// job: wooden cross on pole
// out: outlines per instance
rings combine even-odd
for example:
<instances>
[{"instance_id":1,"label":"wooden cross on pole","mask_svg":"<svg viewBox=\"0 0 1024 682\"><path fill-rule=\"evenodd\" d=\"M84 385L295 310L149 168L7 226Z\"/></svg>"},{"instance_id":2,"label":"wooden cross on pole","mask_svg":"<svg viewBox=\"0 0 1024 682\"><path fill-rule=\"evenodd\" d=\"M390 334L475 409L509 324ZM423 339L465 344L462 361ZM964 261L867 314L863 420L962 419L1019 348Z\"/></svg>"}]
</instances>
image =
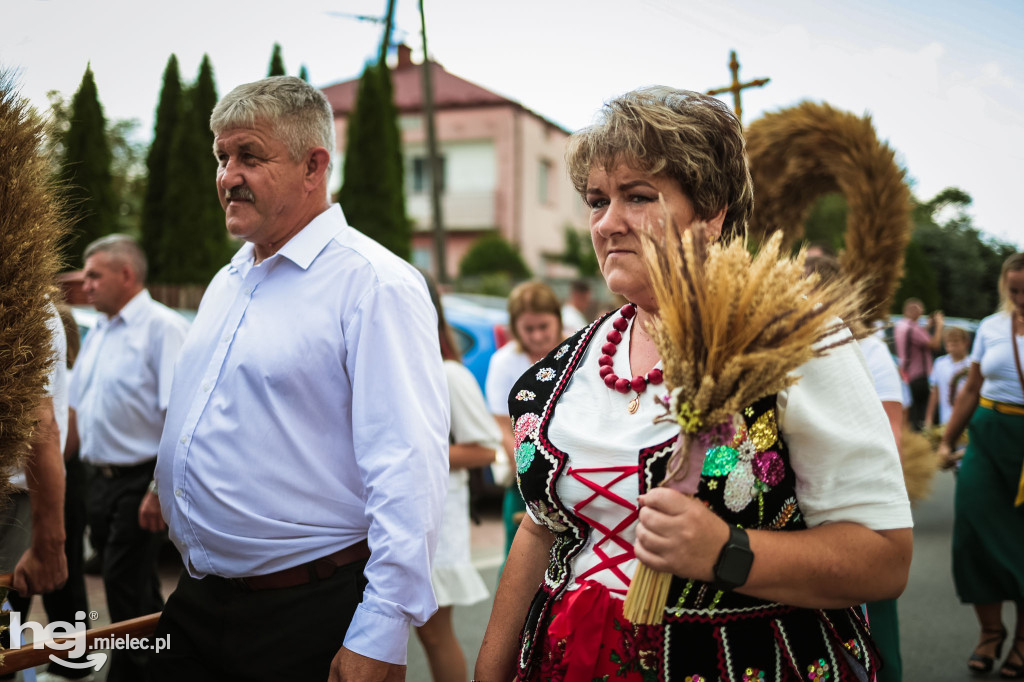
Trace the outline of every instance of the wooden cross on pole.
<instances>
[{"instance_id":1,"label":"wooden cross on pole","mask_svg":"<svg viewBox=\"0 0 1024 682\"><path fill-rule=\"evenodd\" d=\"M741 83L739 79L739 63L737 57L736 50L730 51L730 60L729 65L732 75L732 84L729 86L708 90L706 94L711 95L718 95L727 92L732 92L734 100L734 108L736 116L742 123L741 91L747 88L763 86L769 82L770 78L757 79L746 83Z\"/></svg>"}]
</instances>

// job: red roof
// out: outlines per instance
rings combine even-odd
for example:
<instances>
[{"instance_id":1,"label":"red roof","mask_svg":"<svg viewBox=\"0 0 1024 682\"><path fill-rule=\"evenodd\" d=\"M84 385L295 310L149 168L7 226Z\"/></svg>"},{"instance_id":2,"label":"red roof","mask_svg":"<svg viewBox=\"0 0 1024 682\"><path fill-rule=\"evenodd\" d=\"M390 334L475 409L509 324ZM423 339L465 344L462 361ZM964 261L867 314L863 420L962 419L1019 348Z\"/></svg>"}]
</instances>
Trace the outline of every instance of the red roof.
<instances>
[{"instance_id":1,"label":"red roof","mask_svg":"<svg viewBox=\"0 0 1024 682\"><path fill-rule=\"evenodd\" d=\"M496 106L505 105L528 111L525 106L448 72L439 64L430 61L435 109L445 109ZM411 63L411 49L401 44L398 49L398 65L391 71L396 107L400 113L422 112L422 64ZM354 108L359 82L358 78L328 86L322 89L337 116L347 116ZM537 117L560 129L558 125L539 116Z\"/></svg>"}]
</instances>

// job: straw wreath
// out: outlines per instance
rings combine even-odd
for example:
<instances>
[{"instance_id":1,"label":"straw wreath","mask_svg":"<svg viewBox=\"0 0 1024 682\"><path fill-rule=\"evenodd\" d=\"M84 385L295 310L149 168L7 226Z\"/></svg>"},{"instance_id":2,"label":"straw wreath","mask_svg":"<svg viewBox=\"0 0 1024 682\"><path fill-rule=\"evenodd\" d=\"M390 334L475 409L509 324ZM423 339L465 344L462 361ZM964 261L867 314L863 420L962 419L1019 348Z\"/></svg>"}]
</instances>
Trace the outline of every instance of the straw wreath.
<instances>
[{"instance_id":1,"label":"straw wreath","mask_svg":"<svg viewBox=\"0 0 1024 682\"><path fill-rule=\"evenodd\" d=\"M0 71L0 445L0 476L5 482L10 472L25 456L35 427L34 412L43 394L48 369L52 362L46 297L55 293L54 284L59 263L58 243L68 229L52 181L52 166L42 152L45 129L44 122L16 90L11 73ZM7 497L0 490L0 501Z\"/></svg>"},{"instance_id":2,"label":"straw wreath","mask_svg":"<svg viewBox=\"0 0 1024 682\"><path fill-rule=\"evenodd\" d=\"M681 432L663 486L682 481L691 466L702 464L689 461L690 443L709 434L758 399L781 391L799 380L793 372L807 361L855 338L852 334L832 336L858 317L860 288L845 278L821 283L816 275L804 276L804 253L789 258L781 253L782 233L775 233L753 257L748 250L745 237L709 245L701 226L679 234L668 219L661 240L643 232L643 250L660 315L649 327L662 359L665 383L670 392L664 418L678 422ZM624 605L625 614L633 623L660 623L671 576L639 564Z\"/></svg>"}]
</instances>

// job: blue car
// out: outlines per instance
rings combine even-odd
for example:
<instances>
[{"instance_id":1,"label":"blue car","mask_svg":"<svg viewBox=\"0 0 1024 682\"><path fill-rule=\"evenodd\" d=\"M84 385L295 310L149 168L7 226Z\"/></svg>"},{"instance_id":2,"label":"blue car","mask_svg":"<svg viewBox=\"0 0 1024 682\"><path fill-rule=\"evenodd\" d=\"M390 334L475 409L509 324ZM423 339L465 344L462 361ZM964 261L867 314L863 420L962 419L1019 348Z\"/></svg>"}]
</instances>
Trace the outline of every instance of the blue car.
<instances>
[{"instance_id":1,"label":"blue car","mask_svg":"<svg viewBox=\"0 0 1024 682\"><path fill-rule=\"evenodd\" d=\"M445 315L462 353L465 366L472 372L483 392L490 360L494 352L508 340L508 318L506 299L499 297L458 294L444 294L442 299Z\"/></svg>"}]
</instances>

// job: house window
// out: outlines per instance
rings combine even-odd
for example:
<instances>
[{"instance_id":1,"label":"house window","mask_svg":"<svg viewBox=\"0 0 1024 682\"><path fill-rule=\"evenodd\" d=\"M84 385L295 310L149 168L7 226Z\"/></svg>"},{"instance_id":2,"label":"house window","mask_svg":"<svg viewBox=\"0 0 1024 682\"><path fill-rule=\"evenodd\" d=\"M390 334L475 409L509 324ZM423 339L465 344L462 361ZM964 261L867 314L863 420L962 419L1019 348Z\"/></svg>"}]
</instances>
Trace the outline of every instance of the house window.
<instances>
[{"instance_id":1,"label":"house window","mask_svg":"<svg viewBox=\"0 0 1024 682\"><path fill-rule=\"evenodd\" d=\"M412 193L425 193L431 191L430 180L430 167L429 158L424 156L414 157L412 161ZM444 156L439 156L438 160L440 167L439 191L443 193L445 189L445 178L446 160Z\"/></svg>"},{"instance_id":2,"label":"house window","mask_svg":"<svg viewBox=\"0 0 1024 682\"><path fill-rule=\"evenodd\" d=\"M550 196L550 185L552 173L552 163L546 159L542 159L539 164L538 173L538 203L544 205L549 203Z\"/></svg>"}]
</instances>

